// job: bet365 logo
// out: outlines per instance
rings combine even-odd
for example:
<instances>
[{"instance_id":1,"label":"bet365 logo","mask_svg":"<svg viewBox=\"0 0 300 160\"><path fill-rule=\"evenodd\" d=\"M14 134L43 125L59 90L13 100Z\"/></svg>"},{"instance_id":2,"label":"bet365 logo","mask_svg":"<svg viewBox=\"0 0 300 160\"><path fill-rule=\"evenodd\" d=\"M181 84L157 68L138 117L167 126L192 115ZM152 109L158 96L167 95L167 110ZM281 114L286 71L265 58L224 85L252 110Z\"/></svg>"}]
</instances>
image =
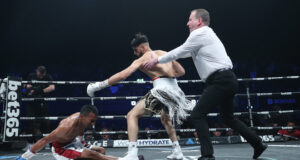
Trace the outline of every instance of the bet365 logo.
<instances>
[{"instance_id":1,"label":"bet365 logo","mask_svg":"<svg viewBox=\"0 0 300 160\"><path fill-rule=\"evenodd\" d=\"M19 81L9 80L8 83L7 101L6 116L6 127L5 131L6 137L10 137L19 136L19 124L20 108L20 104L18 101L18 90L21 85L21 82Z\"/></svg>"}]
</instances>

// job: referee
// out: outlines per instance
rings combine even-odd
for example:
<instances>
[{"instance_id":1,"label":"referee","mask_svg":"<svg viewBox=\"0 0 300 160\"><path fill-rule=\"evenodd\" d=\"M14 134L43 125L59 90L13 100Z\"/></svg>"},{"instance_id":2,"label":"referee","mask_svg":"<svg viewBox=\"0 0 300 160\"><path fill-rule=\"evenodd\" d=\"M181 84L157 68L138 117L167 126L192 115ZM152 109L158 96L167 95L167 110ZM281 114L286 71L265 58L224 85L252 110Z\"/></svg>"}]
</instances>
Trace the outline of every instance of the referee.
<instances>
[{"instance_id":1,"label":"referee","mask_svg":"<svg viewBox=\"0 0 300 160\"><path fill-rule=\"evenodd\" d=\"M224 123L242 135L254 149L253 159L257 159L267 147L258 136L249 129L244 123L239 120L234 118L233 113L234 108L233 103L234 96L238 89L238 84L237 79L232 70L233 65L221 41L209 26L210 20L209 13L204 9L196 9L191 11L187 25L190 31L190 34L185 43L162 56L158 57L152 54L152 59L145 63L144 68L149 69L158 63L166 63L181 58L192 57L196 68L200 77L205 83L205 88L200 99L199 100L191 115L191 120L197 131L201 146L201 156L197 160L215 160L213 148L209 133L209 128L206 119L207 114L215 108L219 106L220 111L220 115Z\"/></svg>"}]
</instances>

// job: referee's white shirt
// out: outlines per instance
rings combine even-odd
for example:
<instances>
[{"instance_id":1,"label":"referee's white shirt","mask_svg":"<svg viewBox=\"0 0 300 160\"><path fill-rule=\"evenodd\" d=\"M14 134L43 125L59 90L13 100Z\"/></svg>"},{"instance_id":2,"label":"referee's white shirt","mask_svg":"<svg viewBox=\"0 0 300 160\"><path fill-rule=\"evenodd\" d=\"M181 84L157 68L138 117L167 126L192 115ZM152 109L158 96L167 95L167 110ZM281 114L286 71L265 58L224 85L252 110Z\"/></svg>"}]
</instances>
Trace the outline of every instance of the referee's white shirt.
<instances>
[{"instance_id":1,"label":"referee's white shirt","mask_svg":"<svg viewBox=\"0 0 300 160\"><path fill-rule=\"evenodd\" d=\"M191 32L185 43L164 55L159 57L158 60L159 63L165 63L181 58L185 58L192 57L197 70L200 77L203 81L206 81L207 77L214 72L220 69L232 69L232 63L222 43L215 33L211 28L207 26L202 27L197 29Z\"/></svg>"}]
</instances>

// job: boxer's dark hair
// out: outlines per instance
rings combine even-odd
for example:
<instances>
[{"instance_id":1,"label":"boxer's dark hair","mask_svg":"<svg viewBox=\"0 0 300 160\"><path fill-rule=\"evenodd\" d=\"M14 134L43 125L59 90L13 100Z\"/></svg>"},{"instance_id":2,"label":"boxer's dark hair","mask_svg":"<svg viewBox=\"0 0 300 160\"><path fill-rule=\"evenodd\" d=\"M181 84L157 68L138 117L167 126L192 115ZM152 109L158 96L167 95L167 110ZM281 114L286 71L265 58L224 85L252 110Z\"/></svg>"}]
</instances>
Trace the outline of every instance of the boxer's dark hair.
<instances>
[{"instance_id":1,"label":"boxer's dark hair","mask_svg":"<svg viewBox=\"0 0 300 160\"><path fill-rule=\"evenodd\" d=\"M141 33L138 33L134 35L134 37L131 42L131 47L136 47L143 43L148 43L149 42L147 36L146 35Z\"/></svg>"},{"instance_id":2,"label":"boxer's dark hair","mask_svg":"<svg viewBox=\"0 0 300 160\"><path fill-rule=\"evenodd\" d=\"M81 114L85 116L89 116L87 115L92 112L93 113L97 116L99 115L97 107L93 105L88 104L86 105L85 105L81 108L80 113Z\"/></svg>"}]
</instances>

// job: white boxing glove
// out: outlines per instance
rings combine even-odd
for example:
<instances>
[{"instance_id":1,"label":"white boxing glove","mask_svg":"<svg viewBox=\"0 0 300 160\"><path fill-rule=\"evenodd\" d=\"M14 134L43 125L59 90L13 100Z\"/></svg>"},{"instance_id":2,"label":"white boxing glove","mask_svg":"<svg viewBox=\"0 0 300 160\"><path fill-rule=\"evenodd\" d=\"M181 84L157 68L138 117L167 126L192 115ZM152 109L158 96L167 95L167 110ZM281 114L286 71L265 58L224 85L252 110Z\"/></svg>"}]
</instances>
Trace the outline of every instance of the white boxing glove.
<instances>
[{"instance_id":1,"label":"white boxing glove","mask_svg":"<svg viewBox=\"0 0 300 160\"><path fill-rule=\"evenodd\" d=\"M21 157L24 159L29 160L34 156L36 155L32 152L31 151L29 148Z\"/></svg>"},{"instance_id":2,"label":"white boxing glove","mask_svg":"<svg viewBox=\"0 0 300 160\"><path fill-rule=\"evenodd\" d=\"M77 136L75 139L74 143L76 147L81 148L83 148L85 144L85 140L84 140L83 136Z\"/></svg>"},{"instance_id":3,"label":"white boxing glove","mask_svg":"<svg viewBox=\"0 0 300 160\"><path fill-rule=\"evenodd\" d=\"M101 90L107 87L109 87L108 80L108 79L105 80L100 82L90 83L87 88L87 93L90 97L94 97L94 93L97 91Z\"/></svg>"},{"instance_id":4,"label":"white boxing glove","mask_svg":"<svg viewBox=\"0 0 300 160\"><path fill-rule=\"evenodd\" d=\"M75 146L77 146L79 148L86 148L91 149L95 146L93 145L91 145L87 143L86 142L83 136L77 136L75 140Z\"/></svg>"}]
</instances>

